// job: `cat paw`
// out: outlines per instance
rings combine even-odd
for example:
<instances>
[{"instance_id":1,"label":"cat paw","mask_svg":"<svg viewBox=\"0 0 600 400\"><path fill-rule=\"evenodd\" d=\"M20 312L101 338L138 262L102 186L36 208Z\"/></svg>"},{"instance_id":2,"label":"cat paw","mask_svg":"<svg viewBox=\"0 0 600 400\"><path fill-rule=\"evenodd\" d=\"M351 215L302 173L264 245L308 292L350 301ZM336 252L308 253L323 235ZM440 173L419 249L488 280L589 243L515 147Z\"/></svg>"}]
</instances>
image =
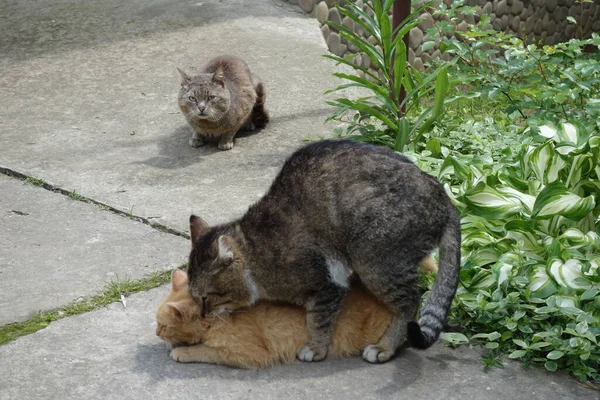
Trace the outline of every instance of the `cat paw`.
<instances>
[{"instance_id":1,"label":"cat paw","mask_svg":"<svg viewBox=\"0 0 600 400\"><path fill-rule=\"evenodd\" d=\"M220 143L218 144L218 148L221 150L229 150L233 148L234 146L233 142L231 140L230 142Z\"/></svg>"},{"instance_id":2,"label":"cat paw","mask_svg":"<svg viewBox=\"0 0 600 400\"><path fill-rule=\"evenodd\" d=\"M314 349L306 345L299 350L297 354L297 358L302 361L309 362L317 361L321 361L325 359L327 355L327 348L316 348Z\"/></svg>"},{"instance_id":3,"label":"cat paw","mask_svg":"<svg viewBox=\"0 0 600 400\"><path fill-rule=\"evenodd\" d=\"M377 345L368 345L363 349L362 356L363 359L368 362L374 364L384 363L390 360L394 353L382 348Z\"/></svg>"},{"instance_id":4,"label":"cat paw","mask_svg":"<svg viewBox=\"0 0 600 400\"><path fill-rule=\"evenodd\" d=\"M204 146L204 144L205 144L203 139L191 138L189 140L189 145L192 147L196 148Z\"/></svg>"},{"instance_id":5,"label":"cat paw","mask_svg":"<svg viewBox=\"0 0 600 400\"><path fill-rule=\"evenodd\" d=\"M187 347L177 347L171 350L170 356L172 359L178 362L184 363L188 362L192 362L190 355L189 348Z\"/></svg>"}]
</instances>

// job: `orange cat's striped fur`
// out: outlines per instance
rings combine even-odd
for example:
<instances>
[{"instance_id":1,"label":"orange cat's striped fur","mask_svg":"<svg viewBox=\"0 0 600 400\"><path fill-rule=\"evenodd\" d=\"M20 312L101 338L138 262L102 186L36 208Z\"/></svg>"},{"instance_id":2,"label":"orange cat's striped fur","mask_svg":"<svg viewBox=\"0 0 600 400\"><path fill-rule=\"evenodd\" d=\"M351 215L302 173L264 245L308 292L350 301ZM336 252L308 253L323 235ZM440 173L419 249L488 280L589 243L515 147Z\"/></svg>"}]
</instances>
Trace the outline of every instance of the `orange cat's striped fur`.
<instances>
[{"instance_id":1,"label":"orange cat's striped fur","mask_svg":"<svg viewBox=\"0 0 600 400\"><path fill-rule=\"evenodd\" d=\"M305 312L303 308L285 304L262 302L241 312L212 316L201 318L201 308L193 299L188 290L188 277L185 271L177 269L172 272L172 289L157 309L157 336L173 346L171 357L178 362L199 362L219 364L242 368L263 368L279 364L289 364L295 362L297 352L308 340ZM376 341L382 336L390 322L391 314L379 301L364 289L354 286L345 297L335 328L332 342L329 351L329 357L347 357L359 355L364 347ZM425 270L435 270L437 266L431 258L426 258L420 266Z\"/></svg>"}]
</instances>

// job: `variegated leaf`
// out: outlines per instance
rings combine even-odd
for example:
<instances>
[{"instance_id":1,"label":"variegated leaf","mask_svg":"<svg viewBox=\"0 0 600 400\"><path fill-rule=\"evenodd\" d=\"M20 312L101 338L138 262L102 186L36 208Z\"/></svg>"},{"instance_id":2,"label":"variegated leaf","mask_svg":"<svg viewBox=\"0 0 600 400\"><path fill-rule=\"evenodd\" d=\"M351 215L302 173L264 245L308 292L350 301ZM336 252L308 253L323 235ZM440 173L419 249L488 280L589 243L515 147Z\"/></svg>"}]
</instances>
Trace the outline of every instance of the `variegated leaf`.
<instances>
[{"instance_id":1,"label":"variegated leaf","mask_svg":"<svg viewBox=\"0 0 600 400\"><path fill-rule=\"evenodd\" d=\"M471 211L478 215L491 219L504 219L521 211L523 207L520 201L507 196L481 182L465 193L463 197L465 203Z\"/></svg>"},{"instance_id":2,"label":"variegated leaf","mask_svg":"<svg viewBox=\"0 0 600 400\"><path fill-rule=\"evenodd\" d=\"M583 198L569 191L562 182L556 181L547 185L539 194L534 205L532 217L540 219L551 218L557 215L573 220L579 220L595 208L595 201L592 195Z\"/></svg>"}]
</instances>

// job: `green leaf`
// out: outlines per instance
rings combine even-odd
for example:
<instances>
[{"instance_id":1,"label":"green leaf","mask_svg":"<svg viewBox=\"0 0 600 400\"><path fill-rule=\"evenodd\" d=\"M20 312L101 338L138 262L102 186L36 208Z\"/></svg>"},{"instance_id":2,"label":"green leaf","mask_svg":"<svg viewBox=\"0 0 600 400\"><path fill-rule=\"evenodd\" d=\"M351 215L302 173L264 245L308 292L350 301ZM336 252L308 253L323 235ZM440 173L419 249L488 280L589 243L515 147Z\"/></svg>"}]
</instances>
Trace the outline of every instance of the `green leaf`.
<instances>
[{"instance_id":1,"label":"green leaf","mask_svg":"<svg viewBox=\"0 0 600 400\"><path fill-rule=\"evenodd\" d=\"M518 213L522 209L522 205L506 197L496 190L488 186L484 182L480 182L475 186L464 194L464 201L472 212L483 217L491 219L503 219Z\"/></svg>"},{"instance_id":2,"label":"green leaf","mask_svg":"<svg viewBox=\"0 0 600 400\"><path fill-rule=\"evenodd\" d=\"M517 359L522 357L527 354L527 351L525 350L516 350L509 354L508 357L512 359Z\"/></svg>"},{"instance_id":3,"label":"green leaf","mask_svg":"<svg viewBox=\"0 0 600 400\"><path fill-rule=\"evenodd\" d=\"M533 218L544 219L551 218L557 215L560 215L566 218L574 220L579 220L595 208L595 199L591 196L583 198L574 194L567 189L563 183L558 180L547 185L539 194L534 205L532 216Z\"/></svg>"},{"instance_id":4,"label":"green leaf","mask_svg":"<svg viewBox=\"0 0 600 400\"><path fill-rule=\"evenodd\" d=\"M422 44L421 49L422 52L425 52L435 47L436 43L433 41L427 41Z\"/></svg>"},{"instance_id":5,"label":"green leaf","mask_svg":"<svg viewBox=\"0 0 600 400\"><path fill-rule=\"evenodd\" d=\"M456 332L443 332L440 334L440 338L452 344L457 344L468 343L469 339L463 334Z\"/></svg>"},{"instance_id":6,"label":"green leaf","mask_svg":"<svg viewBox=\"0 0 600 400\"><path fill-rule=\"evenodd\" d=\"M424 123L420 129L420 132L426 132L439 117L442 113L444 104L444 100L447 92L449 88L448 76L446 68L441 68L438 73L435 84L434 103L432 109L430 118Z\"/></svg>"},{"instance_id":7,"label":"green leaf","mask_svg":"<svg viewBox=\"0 0 600 400\"><path fill-rule=\"evenodd\" d=\"M556 362L549 360L550 361L546 361L544 365L547 370L552 372L556 371L558 367Z\"/></svg>"},{"instance_id":8,"label":"green leaf","mask_svg":"<svg viewBox=\"0 0 600 400\"><path fill-rule=\"evenodd\" d=\"M399 98L403 80L406 73L407 57L407 51L405 43L402 41L398 41L396 45L394 56L393 73L393 87L394 99L397 105L399 102Z\"/></svg>"},{"instance_id":9,"label":"green leaf","mask_svg":"<svg viewBox=\"0 0 600 400\"><path fill-rule=\"evenodd\" d=\"M343 105L345 105L353 109L362 113L370 115L380 120L385 123L388 127L394 131L398 129L396 124L389 118L380 111L372 106L368 105L363 102L358 101L354 101L344 98L340 98L335 101Z\"/></svg>"},{"instance_id":10,"label":"green leaf","mask_svg":"<svg viewBox=\"0 0 600 400\"><path fill-rule=\"evenodd\" d=\"M561 358L564 354L564 352L562 351L554 350L550 352L549 352L546 357L551 360L555 360Z\"/></svg>"},{"instance_id":11,"label":"green leaf","mask_svg":"<svg viewBox=\"0 0 600 400\"><path fill-rule=\"evenodd\" d=\"M527 350L528 346L524 341L517 339L513 339L513 342L520 347L521 347Z\"/></svg>"},{"instance_id":12,"label":"green leaf","mask_svg":"<svg viewBox=\"0 0 600 400\"><path fill-rule=\"evenodd\" d=\"M546 298L557 292L558 288L554 281L550 277L546 272L546 268L542 266L537 266L533 271L530 279L530 283L529 288L533 297L542 298Z\"/></svg>"}]
</instances>

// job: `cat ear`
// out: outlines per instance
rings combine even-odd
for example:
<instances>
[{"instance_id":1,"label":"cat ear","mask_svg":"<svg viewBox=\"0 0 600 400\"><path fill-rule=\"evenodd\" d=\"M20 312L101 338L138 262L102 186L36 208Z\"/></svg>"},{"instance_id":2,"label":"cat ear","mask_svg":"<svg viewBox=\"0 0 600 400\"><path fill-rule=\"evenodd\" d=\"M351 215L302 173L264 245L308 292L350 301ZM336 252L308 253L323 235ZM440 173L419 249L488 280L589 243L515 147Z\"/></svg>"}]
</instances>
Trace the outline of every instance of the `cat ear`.
<instances>
[{"instance_id":1,"label":"cat ear","mask_svg":"<svg viewBox=\"0 0 600 400\"><path fill-rule=\"evenodd\" d=\"M225 235L221 235L218 240L218 251L219 251L218 255L219 259L223 262L231 262L234 257L234 251L232 245L232 238Z\"/></svg>"},{"instance_id":2,"label":"cat ear","mask_svg":"<svg viewBox=\"0 0 600 400\"><path fill-rule=\"evenodd\" d=\"M188 276L186 272L180 269L177 268L172 271L171 277L172 289L174 292L179 291L187 287L188 283Z\"/></svg>"},{"instance_id":3,"label":"cat ear","mask_svg":"<svg viewBox=\"0 0 600 400\"><path fill-rule=\"evenodd\" d=\"M185 321L187 320L191 320L191 316L192 311L189 306L189 304L185 301L180 301L176 302L171 302L165 303L171 310L176 318L181 319Z\"/></svg>"},{"instance_id":4,"label":"cat ear","mask_svg":"<svg viewBox=\"0 0 600 400\"><path fill-rule=\"evenodd\" d=\"M213 75L212 80L217 83L221 86L224 87L225 85L225 75L222 67L220 65L216 70Z\"/></svg>"},{"instance_id":5,"label":"cat ear","mask_svg":"<svg viewBox=\"0 0 600 400\"><path fill-rule=\"evenodd\" d=\"M192 79L192 78L183 71L181 69L177 68L182 78L181 85L182 86L184 86L190 83Z\"/></svg>"},{"instance_id":6,"label":"cat ear","mask_svg":"<svg viewBox=\"0 0 600 400\"><path fill-rule=\"evenodd\" d=\"M208 230L209 226L203 219L197 216L192 214L189 219L192 245L197 241L198 237L205 233Z\"/></svg>"}]
</instances>

